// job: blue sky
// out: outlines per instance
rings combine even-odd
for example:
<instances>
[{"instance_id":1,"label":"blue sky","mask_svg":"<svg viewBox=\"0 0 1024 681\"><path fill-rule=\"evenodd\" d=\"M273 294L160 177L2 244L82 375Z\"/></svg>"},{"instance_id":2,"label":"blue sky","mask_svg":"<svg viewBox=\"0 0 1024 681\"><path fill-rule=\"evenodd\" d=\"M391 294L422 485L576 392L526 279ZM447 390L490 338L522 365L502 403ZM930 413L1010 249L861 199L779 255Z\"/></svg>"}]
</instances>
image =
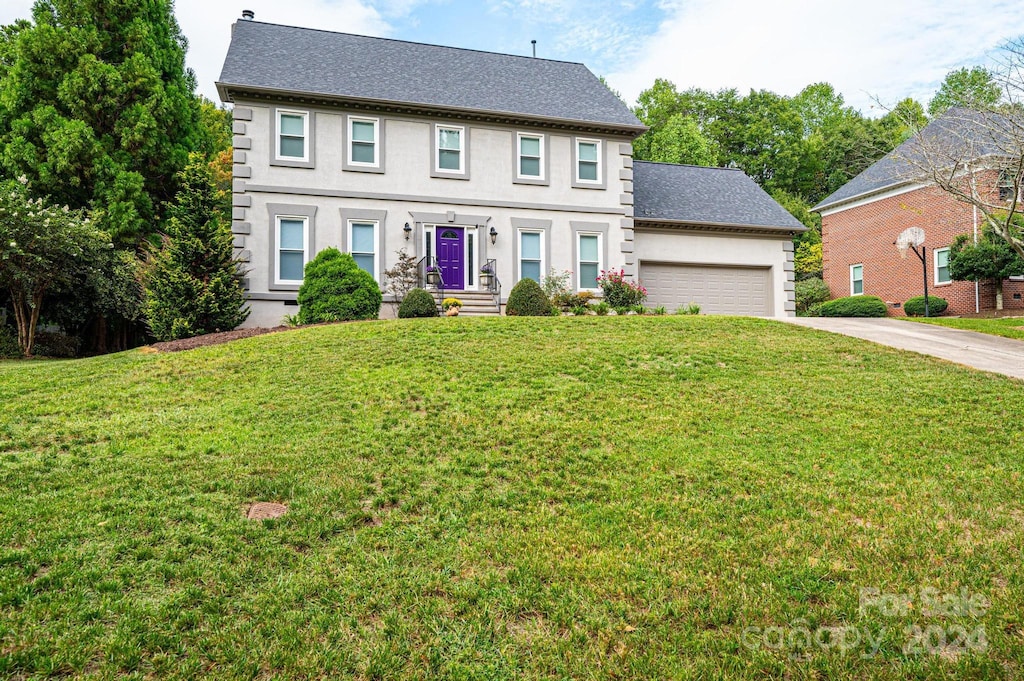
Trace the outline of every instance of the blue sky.
<instances>
[{"instance_id":1,"label":"blue sky","mask_svg":"<svg viewBox=\"0 0 1024 681\"><path fill-rule=\"evenodd\" d=\"M230 26L245 8L255 10L257 20L517 54L530 54L530 39L538 40L538 56L584 62L631 101L658 76L670 79L681 88L764 88L790 96L812 82L830 81L851 105L870 115L880 113L874 100L890 105L909 95L925 104L946 73L959 66L981 64L993 58L996 47L1024 32L1024 4L1018 0L990 0L984 3L959 0L859 0L855 3L820 0L292 0L176 0L177 16L190 43L189 64L198 74L200 92L216 99L214 86L230 36ZM0 24L30 15L31 0L0 0Z\"/></svg>"}]
</instances>

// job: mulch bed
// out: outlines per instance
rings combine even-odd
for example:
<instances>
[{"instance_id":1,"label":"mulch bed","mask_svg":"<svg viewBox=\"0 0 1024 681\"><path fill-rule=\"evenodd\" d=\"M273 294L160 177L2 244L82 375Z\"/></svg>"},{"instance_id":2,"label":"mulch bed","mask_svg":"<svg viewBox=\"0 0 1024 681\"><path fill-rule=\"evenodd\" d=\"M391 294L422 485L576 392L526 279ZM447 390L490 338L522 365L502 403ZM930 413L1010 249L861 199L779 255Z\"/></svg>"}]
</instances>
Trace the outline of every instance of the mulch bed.
<instances>
[{"instance_id":1,"label":"mulch bed","mask_svg":"<svg viewBox=\"0 0 1024 681\"><path fill-rule=\"evenodd\" d=\"M155 343L148 347L160 352L176 352L214 345L270 333L274 333L288 330L292 327L282 326L270 328L263 327L238 329L227 332L214 333L185 339Z\"/></svg>"}]
</instances>

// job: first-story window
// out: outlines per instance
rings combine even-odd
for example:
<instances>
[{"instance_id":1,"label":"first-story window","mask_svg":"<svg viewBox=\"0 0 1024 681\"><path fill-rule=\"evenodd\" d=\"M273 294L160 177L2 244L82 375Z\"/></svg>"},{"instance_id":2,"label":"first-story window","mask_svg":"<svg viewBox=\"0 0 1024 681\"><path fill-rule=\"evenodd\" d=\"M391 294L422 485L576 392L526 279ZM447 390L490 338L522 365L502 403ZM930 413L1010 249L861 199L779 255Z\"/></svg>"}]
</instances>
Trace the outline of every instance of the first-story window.
<instances>
[{"instance_id":1,"label":"first-story window","mask_svg":"<svg viewBox=\"0 0 1024 681\"><path fill-rule=\"evenodd\" d=\"M308 218L280 216L277 219L277 238L276 279L278 284L292 284L301 283L303 279L304 267L307 261L308 245Z\"/></svg>"},{"instance_id":2,"label":"first-story window","mask_svg":"<svg viewBox=\"0 0 1024 681\"><path fill-rule=\"evenodd\" d=\"M350 221L349 226L350 232L349 236L350 252L359 267L369 273L376 279L377 273L376 260L377 256L376 247L376 231L379 225L374 221Z\"/></svg>"},{"instance_id":3,"label":"first-story window","mask_svg":"<svg viewBox=\"0 0 1024 681\"><path fill-rule=\"evenodd\" d=\"M579 233L577 246L578 260L577 264L578 280L577 286L579 290L594 290L598 288L596 281L602 268L600 255L601 249L601 235Z\"/></svg>"},{"instance_id":4,"label":"first-story window","mask_svg":"<svg viewBox=\"0 0 1024 681\"><path fill-rule=\"evenodd\" d=\"M349 164L373 167L379 166L378 143L378 120L350 117L349 122L350 126L349 133Z\"/></svg>"},{"instance_id":5,"label":"first-story window","mask_svg":"<svg viewBox=\"0 0 1024 681\"><path fill-rule=\"evenodd\" d=\"M520 241L520 258L519 269L520 279L532 279L540 283L543 271L542 250L542 242L543 236L541 232L535 232L521 231L519 235Z\"/></svg>"},{"instance_id":6,"label":"first-story window","mask_svg":"<svg viewBox=\"0 0 1024 681\"><path fill-rule=\"evenodd\" d=\"M859 295L863 294L863 264L857 264L850 267L851 291L851 295Z\"/></svg>"},{"instance_id":7,"label":"first-story window","mask_svg":"<svg viewBox=\"0 0 1024 681\"><path fill-rule=\"evenodd\" d=\"M949 262L950 248L945 248L934 250L935 266L935 284L945 284L951 282L949 267Z\"/></svg>"},{"instance_id":8,"label":"first-story window","mask_svg":"<svg viewBox=\"0 0 1024 681\"><path fill-rule=\"evenodd\" d=\"M283 111L278 110L278 122L277 157L281 159L307 160L308 114L304 112Z\"/></svg>"},{"instance_id":9,"label":"first-story window","mask_svg":"<svg viewBox=\"0 0 1024 681\"><path fill-rule=\"evenodd\" d=\"M462 141L463 129L455 127L439 127L437 129L437 170L460 173L464 170L462 149L463 149Z\"/></svg>"}]
</instances>

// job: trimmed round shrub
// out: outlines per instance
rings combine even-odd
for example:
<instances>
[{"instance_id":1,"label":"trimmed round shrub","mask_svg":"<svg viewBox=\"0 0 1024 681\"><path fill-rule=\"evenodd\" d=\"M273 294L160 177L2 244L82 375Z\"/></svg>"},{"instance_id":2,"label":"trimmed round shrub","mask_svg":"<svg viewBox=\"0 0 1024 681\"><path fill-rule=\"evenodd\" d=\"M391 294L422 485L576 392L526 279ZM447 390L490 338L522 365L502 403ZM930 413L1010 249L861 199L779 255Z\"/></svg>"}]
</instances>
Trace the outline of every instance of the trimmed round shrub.
<instances>
[{"instance_id":1,"label":"trimmed round shrub","mask_svg":"<svg viewBox=\"0 0 1024 681\"><path fill-rule=\"evenodd\" d=\"M903 307L904 311L907 316L924 316L925 312L925 296L919 296L910 299L905 302ZM938 316L945 312L948 307L948 303L945 299L935 296L928 296L929 316Z\"/></svg>"},{"instance_id":2,"label":"trimmed round shrub","mask_svg":"<svg viewBox=\"0 0 1024 681\"><path fill-rule=\"evenodd\" d=\"M298 292L299 313L298 320L301 325L324 322L372 319L378 318L382 300L382 295L379 286L370 274L359 268L351 255L341 253L337 248L326 248L305 266L303 283Z\"/></svg>"},{"instance_id":3,"label":"trimmed round shrub","mask_svg":"<svg viewBox=\"0 0 1024 681\"><path fill-rule=\"evenodd\" d=\"M414 288L405 297L399 307L398 314L398 318L411 318L434 317L438 315L435 298L428 292L421 288Z\"/></svg>"},{"instance_id":4,"label":"trimmed round shrub","mask_svg":"<svg viewBox=\"0 0 1024 681\"><path fill-rule=\"evenodd\" d=\"M866 296L860 295L841 298L821 304L818 308L818 313L823 317L887 317L887 307L884 301L875 296Z\"/></svg>"},{"instance_id":5,"label":"trimmed round shrub","mask_svg":"<svg viewBox=\"0 0 1024 681\"><path fill-rule=\"evenodd\" d=\"M796 311L799 313L808 313L811 308L816 305L828 301L831 295L828 287L821 278L814 277L795 282L795 293Z\"/></svg>"},{"instance_id":6,"label":"trimmed round shrub","mask_svg":"<svg viewBox=\"0 0 1024 681\"><path fill-rule=\"evenodd\" d=\"M549 316L552 312L552 304L538 283L532 279L524 278L514 286L509 296L506 306L506 316Z\"/></svg>"}]
</instances>

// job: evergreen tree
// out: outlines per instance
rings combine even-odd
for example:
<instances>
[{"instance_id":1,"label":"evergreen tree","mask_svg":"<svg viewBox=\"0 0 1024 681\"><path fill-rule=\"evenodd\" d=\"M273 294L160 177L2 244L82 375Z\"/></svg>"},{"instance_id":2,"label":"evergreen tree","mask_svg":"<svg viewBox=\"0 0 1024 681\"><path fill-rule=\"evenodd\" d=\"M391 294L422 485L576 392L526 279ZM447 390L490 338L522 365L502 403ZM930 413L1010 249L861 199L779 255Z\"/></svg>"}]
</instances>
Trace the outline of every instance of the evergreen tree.
<instances>
[{"instance_id":1,"label":"evergreen tree","mask_svg":"<svg viewBox=\"0 0 1024 681\"><path fill-rule=\"evenodd\" d=\"M146 280L146 314L151 333L161 341L234 329L248 317L249 309L245 306L239 266L233 255L232 238L224 210L224 201L216 185L214 170L200 153L190 154L188 165L177 177L181 188L173 205L168 208L169 215L161 248L151 253Z\"/></svg>"},{"instance_id":2,"label":"evergreen tree","mask_svg":"<svg viewBox=\"0 0 1024 681\"><path fill-rule=\"evenodd\" d=\"M173 15L173 0L36 0L32 23L23 22L2 31L0 86L0 174L29 177L33 192L74 208L92 208L99 224L121 246L132 246L160 223L160 206L175 195L175 175L186 163L188 152L210 142L199 129L199 103L194 95L195 77L184 65L186 42Z\"/></svg>"}]
</instances>

